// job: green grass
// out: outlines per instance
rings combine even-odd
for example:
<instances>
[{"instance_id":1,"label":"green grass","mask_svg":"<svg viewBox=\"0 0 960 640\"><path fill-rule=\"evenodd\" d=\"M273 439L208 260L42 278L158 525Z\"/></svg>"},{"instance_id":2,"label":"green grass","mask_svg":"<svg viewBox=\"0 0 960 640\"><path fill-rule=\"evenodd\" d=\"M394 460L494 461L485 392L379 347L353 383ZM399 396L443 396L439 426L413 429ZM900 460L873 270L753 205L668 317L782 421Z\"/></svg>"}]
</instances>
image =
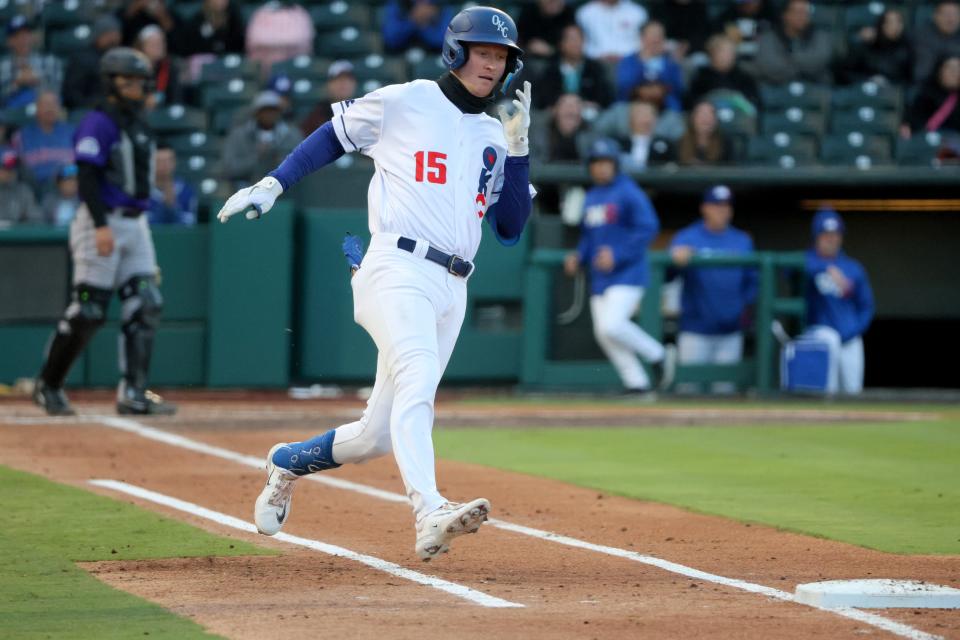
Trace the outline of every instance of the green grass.
<instances>
[{"instance_id":1,"label":"green grass","mask_svg":"<svg viewBox=\"0 0 960 640\"><path fill-rule=\"evenodd\" d=\"M154 558L259 555L275 553L241 541L220 537L136 507L0 466L0 503L4 512L0 529L0 638L87 638L100 640L139 637L180 639L213 637L192 621L177 616L156 605L103 584L73 563L81 561L150 559Z\"/></svg>"},{"instance_id":2,"label":"green grass","mask_svg":"<svg viewBox=\"0 0 960 640\"><path fill-rule=\"evenodd\" d=\"M864 425L693 427L676 428L502 429L437 430L435 436L439 456L541 476L626 496L672 504L701 512L761 523L895 553L914 554L960 554L960 420L946 419L938 421Z\"/></svg>"}]
</instances>

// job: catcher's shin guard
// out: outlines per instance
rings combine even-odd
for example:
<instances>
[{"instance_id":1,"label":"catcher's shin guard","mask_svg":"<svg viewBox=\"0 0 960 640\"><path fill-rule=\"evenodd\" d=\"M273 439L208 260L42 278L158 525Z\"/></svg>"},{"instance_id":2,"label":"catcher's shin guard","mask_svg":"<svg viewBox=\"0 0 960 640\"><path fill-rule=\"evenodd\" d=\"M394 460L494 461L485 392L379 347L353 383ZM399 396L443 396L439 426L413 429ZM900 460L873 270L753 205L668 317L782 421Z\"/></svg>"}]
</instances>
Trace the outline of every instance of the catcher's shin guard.
<instances>
[{"instance_id":1,"label":"catcher's shin guard","mask_svg":"<svg viewBox=\"0 0 960 640\"><path fill-rule=\"evenodd\" d=\"M159 322L163 301L153 276L135 276L126 282L120 289L120 298L122 302L122 323L119 350L119 366L126 387L142 392L146 387L155 334Z\"/></svg>"},{"instance_id":2,"label":"catcher's shin guard","mask_svg":"<svg viewBox=\"0 0 960 640\"><path fill-rule=\"evenodd\" d=\"M72 300L48 345L45 359L39 378L50 388L61 389L72 365L105 320L107 307L113 291L80 284L73 289Z\"/></svg>"}]
</instances>

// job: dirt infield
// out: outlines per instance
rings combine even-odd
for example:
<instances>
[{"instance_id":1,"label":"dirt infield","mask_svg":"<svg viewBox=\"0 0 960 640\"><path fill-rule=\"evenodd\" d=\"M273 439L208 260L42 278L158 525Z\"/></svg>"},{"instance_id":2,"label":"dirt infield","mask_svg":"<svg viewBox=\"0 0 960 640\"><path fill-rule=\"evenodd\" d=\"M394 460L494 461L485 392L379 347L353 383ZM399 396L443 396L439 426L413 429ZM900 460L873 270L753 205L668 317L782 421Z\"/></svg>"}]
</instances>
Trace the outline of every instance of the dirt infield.
<instances>
[{"instance_id":1,"label":"dirt infield","mask_svg":"<svg viewBox=\"0 0 960 640\"><path fill-rule=\"evenodd\" d=\"M876 612L915 631L886 632L876 625L604 553L600 547L636 552L746 583L791 593L797 584L825 579L882 577L919 579L960 588L960 557L898 556L654 504L614 497L552 481L446 461L438 462L441 490L453 499L487 496L499 521L567 536L597 547L577 548L489 524L478 535L457 539L450 555L425 565L414 557L410 507L379 495L301 481L285 533L351 549L524 607L490 609L448 593L361 564L220 525L203 518L88 484L94 477L118 480L248 521L263 473L245 464L243 456L261 457L274 441L300 438L336 424L342 414L356 415L356 401L292 403L273 396L226 409L212 400L189 403L177 418L113 422L88 414L74 420L48 420L24 402L0 402L0 464L36 473L153 509L215 532L284 550L281 557L176 559L88 564L87 569L106 583L147 598L226 637L261 639L302 634L364 638L482 637L509 638L713 638L906 637L960 637L960 611L910 610ZM330 476L395 494L403 489L392 459L339 469ZM522 424L538 415L534 405L509 414L481 406L441 408L439 422L454 421L454 411L468 411L470 419ZM653 414L661 425L669 412L662 409L614 406L605 414L610 418ZM228 451L219 457L183 448L184 441L205 443ZM109 405L92 395L93 403L81 403L83 413L109 416ZM676 425L704 419L694 413L673 417ZM155 433L178 436L162 443ZM548 415L554 425L563 412Z\"/></svg>"}]
</instances>

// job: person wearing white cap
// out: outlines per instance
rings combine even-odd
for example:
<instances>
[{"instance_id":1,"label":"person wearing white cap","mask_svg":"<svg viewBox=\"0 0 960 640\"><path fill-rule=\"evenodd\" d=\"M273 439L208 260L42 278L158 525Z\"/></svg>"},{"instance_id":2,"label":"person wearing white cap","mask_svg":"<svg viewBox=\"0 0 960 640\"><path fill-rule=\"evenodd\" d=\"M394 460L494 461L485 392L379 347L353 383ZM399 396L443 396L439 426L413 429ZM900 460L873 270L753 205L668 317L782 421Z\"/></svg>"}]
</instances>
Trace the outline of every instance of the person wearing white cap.
<instances>
[{"instance_id":1,"label":"person wearing white cap","mask_svg":"<svg viewBox=\"0 0 960 640\"><path fill-rule=\"evenodd\" d=\"M695 256L748 254L754 252L753 242L749 235L730 224L733 214L733 194L727 185L717 185L705 190L700 208L702 219L677 232L671 244L670 253L674 266L681 270L683 281L679 335L677 342L680 365L733 364L741 362L743 350L742 318L745 310L756 298L758 283L756 269L743 267L688 267L691 258ZM713 392L728 393L734 391L732 383L713 383Z\"/></svg>"},{"instance_id":2,"label":"person wearing white cap","mask_svg":"<svg viewBox=\"0 0 960 640\"><path fill-rule=\"evenodd\" d=\"M813 247L807 251L805 269L807 280L805 295L808 328L804 336L818 339L828 344L829 356L826 393L856 394L862 392L864 373L864 356L862 334L866 331L874 316L874 297L866 271L860 263L846 254L842 249L845 225L838 213L830 208L821 208L814 217L812 227Z\"/></svg>"},{"instance_id":3,"label":"person wearing white cap","mask_svg":"<svg viewBox=\"0 0 960 640\"><path fill-rule=\"evenodd\" d=\"M304 138L298 129L282 120L282 98L274 91L263 91L256 96L252 104L252 117L232 130L225 141L222 155L221 168L224 178L237 183L247 183L264 174L282 161Z\"/></svg>"},{"instance_id":4,"label":"person wearing white cap","mask_svg":"<svg viewBox=\"0 0 960 640\"><path fill-rule=\"evenodd\" d=\"M328 68L326 85L327 99L318 103L315 107L300 123L300 127L305 136L310 134L326 122L331 120L333 116L333 110L331 105L357 97L358 82L355 73L353 64L347 60L335 60Z\"/></svg>"}]
</instances>

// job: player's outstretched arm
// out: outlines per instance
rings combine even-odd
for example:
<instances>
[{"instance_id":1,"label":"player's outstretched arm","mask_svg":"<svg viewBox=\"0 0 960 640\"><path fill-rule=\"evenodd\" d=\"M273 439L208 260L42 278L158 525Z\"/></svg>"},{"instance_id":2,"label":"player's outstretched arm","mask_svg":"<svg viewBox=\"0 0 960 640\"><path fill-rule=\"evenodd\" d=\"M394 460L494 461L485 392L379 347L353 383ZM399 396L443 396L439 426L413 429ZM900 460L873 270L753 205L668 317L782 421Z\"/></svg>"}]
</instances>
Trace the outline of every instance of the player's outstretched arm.
<instances>
[{"instance_id":1,"label":"player's outstretched arm","mask_svg":"<svg viewBox=\"0 0 960 640\"><path fill-rule=\"evenodd\" d=\"M283 188L275 178L268 176L252 186L241 189L232 195L223 206L217 215L218 220L222 223L226 223L231 216L244 212L247 219L255 219L260 217L272 208L276 200L283 192Z\"/></svg>"}]
</instances>

